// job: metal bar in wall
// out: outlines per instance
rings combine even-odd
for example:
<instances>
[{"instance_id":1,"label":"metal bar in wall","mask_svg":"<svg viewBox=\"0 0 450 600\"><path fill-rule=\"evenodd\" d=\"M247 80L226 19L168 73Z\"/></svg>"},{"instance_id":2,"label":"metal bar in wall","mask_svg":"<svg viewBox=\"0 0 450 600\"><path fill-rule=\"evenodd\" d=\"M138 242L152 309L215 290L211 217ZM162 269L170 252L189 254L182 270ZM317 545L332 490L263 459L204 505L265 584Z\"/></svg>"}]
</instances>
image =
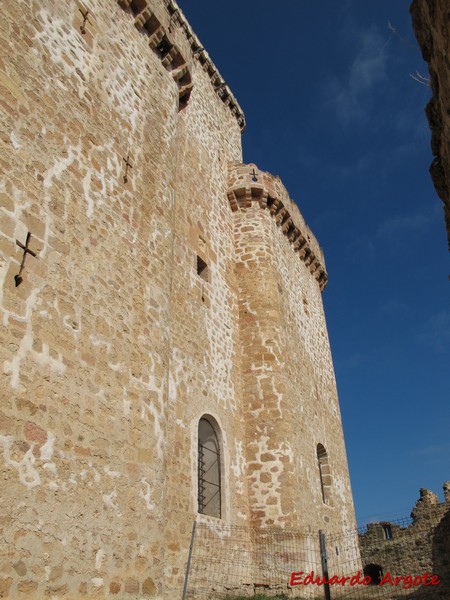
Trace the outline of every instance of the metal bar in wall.
<instances>
[{"instance_id":1,"label":"metal bar in wall","mask_svg":"<svg viewBox=\"0 0 450 600\"><path fill-rule=\"evenodd\" d=\"M322 530L319 530L320 553L321 557L323 578L329 579L327 559L326 544L325 535ZM330 587L329 583L324 583L324 592L325 600L331 600Z\"/></svg>"},{"instance_id":2,"label":"metal bar in wall","mask_svg":"<svg viewBox=\"0 0 450 600\"><path fill-rule=\"evenodd\" d=\"M185 600L187 592L188 586L188 582L191 560L195 537L197 523L194 520L193 524L190 544L186 569L185 579L184 584L182 596L182 600Z\"/></svg>"}]
</instances>

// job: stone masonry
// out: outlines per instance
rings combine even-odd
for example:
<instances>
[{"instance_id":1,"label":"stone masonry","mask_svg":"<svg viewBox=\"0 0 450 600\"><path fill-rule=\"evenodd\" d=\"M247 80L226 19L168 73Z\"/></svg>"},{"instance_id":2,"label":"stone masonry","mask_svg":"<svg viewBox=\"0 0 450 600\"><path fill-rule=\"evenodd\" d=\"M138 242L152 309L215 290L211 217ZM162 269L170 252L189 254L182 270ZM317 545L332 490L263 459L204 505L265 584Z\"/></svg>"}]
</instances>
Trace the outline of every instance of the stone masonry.
<instances>
[{"instance_id":1,"label":"stone masonry","mask_svg":"<svg viewBox=\"0 0 450 600\"><path fill-rule=\"evenodd\" d=\"M430 171L436 191L444 204L444 213L450 250L450 25L450 8L448 0L413 0L410 9L414 30L421 49L423 58L429 65L430 84L432 96L426 108L427 115L431 131L431 147L434 158L430 167Z\"/></svg>"},{"instance_id":2,"label":"stone masonry","mask_svg":"<svg viewBox=\"0 0 450 600\"><path fill-rule=\"evenodd\" d=\"M322 251L279 178L242 162L241 133L245 125L243 112L174 0L3 0L0 24L0 368L0 476L0 598L150 598L167 600L180 597L192 525L195 518L213 528L219 523L257 527L321 529L335 533L356 526L337 394L321 296L327 277ZM204 415L214 424L220 444L220 518L198 514L198 426Z\"/></svg>"},{"instance_id":3,"label":"stone masonry","mask_svg":"<svg viewBox=\"0 0 450 600\"><path fill-rule=\"evenodd\" d=\"M419 497L411 514L412 522L405 527L397 523L386 522L372 523L367 526L367 531L359 536L361 558L365 572L373 577L379 569L383 575L389 572L392 576L420 575L426 572L437 575L441 583L432 590L434 597L447 600L450 596L450 481L444 483L444 503L440 502L438 496L429 490L422 488ZM416 591L412 589L412 598L429 598L430 589L423 588Z\"/></svg>"}]
</instances>

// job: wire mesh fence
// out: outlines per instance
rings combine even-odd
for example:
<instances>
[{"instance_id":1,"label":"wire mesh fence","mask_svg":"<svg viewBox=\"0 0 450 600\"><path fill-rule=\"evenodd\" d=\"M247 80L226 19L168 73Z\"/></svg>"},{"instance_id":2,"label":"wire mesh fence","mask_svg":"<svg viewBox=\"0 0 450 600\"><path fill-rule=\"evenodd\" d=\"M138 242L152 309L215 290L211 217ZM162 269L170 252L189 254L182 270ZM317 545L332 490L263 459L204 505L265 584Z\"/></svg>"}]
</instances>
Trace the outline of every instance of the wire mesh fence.
<instances>
[{"instance_id":1,"label":"wire mesh fence","mask_svg":"<svg viewBox=\"0 0 450 600\"><path fill-rule=\"evenodd\" d=\"M190 600L230 599L264 596L281 599L297 597L315 599L317 596L312 589L295 590L289 586L292 572L298 570L298 565L305 565L310 572L321 573L321 566L319 538L308 532L268 529L253 529L245 527L218 525L209 525L202 523L197 525L189 576L189 584L186 598Z\"/></svg>"},{"instance_id":2,"label":"wire mesh fence","mask_svg":"<svg viewBox=\"0 0 450 600\"><path fill-rule=\"evenodd\" d=\"M188 575L188 581L183 600L242 600L246 598L288 600L298 598L309 600L401 600L407 597L411 600L427 600L432 598L450 600L450 513L448 505L429 518L415 520L407 519L369 524L360 530L350 530L333 533L318 531L292 531L281 529L262 529L206 523L197 523Z\"/></svg>"}]
</instances>

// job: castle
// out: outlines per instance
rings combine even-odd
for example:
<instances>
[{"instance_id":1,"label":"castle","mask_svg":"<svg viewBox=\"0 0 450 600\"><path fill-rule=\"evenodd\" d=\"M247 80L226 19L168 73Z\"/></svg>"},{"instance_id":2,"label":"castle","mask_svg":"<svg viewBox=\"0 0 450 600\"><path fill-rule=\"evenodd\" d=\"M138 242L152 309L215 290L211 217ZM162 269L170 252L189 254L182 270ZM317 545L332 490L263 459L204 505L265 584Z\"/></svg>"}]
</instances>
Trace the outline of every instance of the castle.
<instances>
[{"instance_id":1,"label":"castle","mask_svg":"<svg viewBox=\"0 0 450 600\"><path fill-rule=\"evenodd\" d=\"M245 122L241 108L174 0L6 1L2 7L0 68L1 152L0 214L1 404L0 411L2 550L0 598L178 598L182 589L191 529L194 519L214 529L218 522L262 528L321 529L336 533L356 526L338 400L321 296L327 280L323 252L279 178L242 162L241 135Z\"/></svg>"}]
</instances>

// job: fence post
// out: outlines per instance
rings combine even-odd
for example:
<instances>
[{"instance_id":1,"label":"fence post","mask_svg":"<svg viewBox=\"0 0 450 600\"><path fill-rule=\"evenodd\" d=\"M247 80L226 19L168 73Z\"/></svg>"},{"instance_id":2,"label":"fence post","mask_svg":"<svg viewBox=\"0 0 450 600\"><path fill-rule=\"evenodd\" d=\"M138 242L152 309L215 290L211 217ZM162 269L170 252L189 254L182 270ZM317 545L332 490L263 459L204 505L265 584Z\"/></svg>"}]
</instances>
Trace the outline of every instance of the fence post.
<instances>
[{"instance_id":1,"label":"fence post","mask_svg":"<svg viewBox=\"0 0 450 600\"><path fill-rule=\"evenodd\" d=\"M197 523L194 521L193 523L189 550L187 563L186 567L186 571L184 584L182 596L182 600L185 600L187 592L188 586L188 582L190 567L191 560L195 537Z\"/></svg>"},{"instance_id":2,"label":"fence post","mask_svg":"<svg viewBox=\"0 0 450 600\"><path fill-rule=\"evenodd\" d=\"M322 565L322 569L323 577L328 580L329 578L327 560L326 543L325 539L325 535L322 530L319 530L320 552ZM330 587L329 583L325 583L324 588L325 600L331 600Z\"/></svg>"}]
</instances>

